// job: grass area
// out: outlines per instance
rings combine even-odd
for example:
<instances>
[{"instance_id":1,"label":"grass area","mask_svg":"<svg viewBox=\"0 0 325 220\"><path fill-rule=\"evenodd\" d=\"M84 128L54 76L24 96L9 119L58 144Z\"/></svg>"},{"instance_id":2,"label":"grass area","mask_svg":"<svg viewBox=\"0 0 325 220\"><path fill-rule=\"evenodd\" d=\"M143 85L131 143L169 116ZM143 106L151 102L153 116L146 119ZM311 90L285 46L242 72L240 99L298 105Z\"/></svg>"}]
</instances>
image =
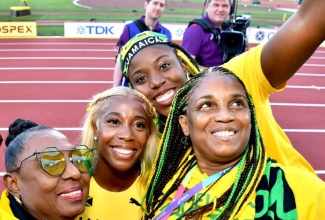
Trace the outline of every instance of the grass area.
<instances>
[{"instance_id":1,"label":"grass area","mask_svg":"<svg viewBox=\"0 0 325 220\"><path fill-rule=\"evenodd\" d=\"M46 25L46 26L41 25L37 27L37 35L40 36L64 36L64 26L62 25Z\"/></svg>"},{"instance_id":2,"label":"grass area","mask_svg":"<svg viewBox=\"0 0 325 220\"><path fill-rule=\"evenodd\" d=\"M87 9L74 5L72 0L62 0L50 1L50 2L42 0L30 0L26 3L31 7L32 15L24 17L14 17L10 16L10 7L22 5L20 1L13 2L13 0L0 0L0 21L37 21L48 20L71 21L88 21L94 17L98 22L115 21L125 21L138 19L138 17L144 13L144 8L99 8ZM282 24L279 20L281 21L284 15L283 11L252 10L252 7L247 7L247 9L238 10L236 15L246 14L251 15L252 19L251 22L251 26L256 26L265 27L277 25L278 26ZM164 13L167 16L162 16L161 22L176 23L187 23L194 18L200 17L202 14L203 3L201 7L196 9L182 8L169 8L167 7ZM38 32L42 35L63 35L63 25L52 26L38 26ZM255 8L266 7L262 5L253 5L252 1L249 3L245 2L247 6L255 6ZM202 3L202 0L181 0L184 2L193 2ZM286 20L294 13L289 12L286 12ZM275 20L271 22L261 21L259 19L264 19ZM239 3L239 5L243 5L243 3Z\"/></svg>"},{"instance_id":3,"label":"grass area","mask_svg":"<svg viewBox=\"0 0 325 220\"><path fill-rule=\"evenodd\" d=\"M37 11L85 11L86 9L77 6L73 4L73 0L57 0L53 1L35 0L28 0L27 2L28 6L30 6L32 10ZM9 11L9 8L13 6L23 6L21 0L1 0L0 3L0 11Z\"/></svg>"}]
</instances>

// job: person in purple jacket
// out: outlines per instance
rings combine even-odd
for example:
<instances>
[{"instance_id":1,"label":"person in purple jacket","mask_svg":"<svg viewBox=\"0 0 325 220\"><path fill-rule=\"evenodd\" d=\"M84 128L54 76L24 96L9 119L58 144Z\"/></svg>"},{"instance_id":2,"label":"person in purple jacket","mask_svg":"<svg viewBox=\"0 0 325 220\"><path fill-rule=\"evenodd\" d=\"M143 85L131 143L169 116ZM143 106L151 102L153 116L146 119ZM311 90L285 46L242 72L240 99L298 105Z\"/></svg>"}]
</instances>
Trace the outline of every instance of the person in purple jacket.
<instances>
[{"instance_id":1,"label":"person in purple jacket","mask_svg":"<svg viewBox=\"0 0 325 220\"><path fill-rule=\"evenodd\" d=\"M125 25L124 29L117 43L120 51L123 46L132 38L137 34L148 30L163 34L165 34L171 42L172 35L170 31L165 27L159 23L159 19L162 15L164 10L166 7L166 0L145 0L144 5L146 10L145 14L139 19ZM120 80L122 80L122 72L120 66L120 59L118 53L116 60L113 78L113 87L125 84Z\"/></svg>"},{"instance_id":2,"label":"person in purple jacket","mask_svg":"<svg viewBox=\"0 0 325 220\"><path fill-rule=\"evenodd\" d=\"M193 23L186 30L184 34L182 42L182 46L187 50L198 63L201 69L213 66L218 66L223 64L223 52L219 48L216 41L213 36L212 32L204 30L199 24ZM228 30L228 26L224 24L230 13L231 9L231 0L206 0L205 5L206 14L202 17L206 20L220 33L224 30Z\"/></svg>"}]
</instances>

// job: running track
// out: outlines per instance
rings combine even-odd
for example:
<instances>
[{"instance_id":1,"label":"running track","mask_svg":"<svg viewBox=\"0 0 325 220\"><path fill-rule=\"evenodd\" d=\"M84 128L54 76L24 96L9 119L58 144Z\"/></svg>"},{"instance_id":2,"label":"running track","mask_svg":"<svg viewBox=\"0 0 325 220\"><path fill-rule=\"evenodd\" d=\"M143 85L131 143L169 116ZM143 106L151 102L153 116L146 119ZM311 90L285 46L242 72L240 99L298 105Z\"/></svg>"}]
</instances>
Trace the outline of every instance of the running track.
<instances>
[{"instance_id":1,"label":"running track","mask_svg":"<svg viewBox=\"0 0 325 220\"><path fill-rule=\"evenodd\" d=\"M80 125L86 110L87 103L93 95L104 90L112 87L112 79L114 63L114 57L116 53L114 40L98 39L38 38L33 39L0 39L0 134L6 138L8 125L17 118L21 118L33 120L39 123L54 127L66 134L76 145L79 141ZM325 180L325 67L325 48L319 48L315 53L288 83L287 89L283 92L272 95L270 98L275 118L288 135L296 149L311 163L320 177ZM0 174L4 172L4 161L5 143L0 149ZM2 178L0 184L0 189L3 190Z\"/></svg>"}]
</instances>

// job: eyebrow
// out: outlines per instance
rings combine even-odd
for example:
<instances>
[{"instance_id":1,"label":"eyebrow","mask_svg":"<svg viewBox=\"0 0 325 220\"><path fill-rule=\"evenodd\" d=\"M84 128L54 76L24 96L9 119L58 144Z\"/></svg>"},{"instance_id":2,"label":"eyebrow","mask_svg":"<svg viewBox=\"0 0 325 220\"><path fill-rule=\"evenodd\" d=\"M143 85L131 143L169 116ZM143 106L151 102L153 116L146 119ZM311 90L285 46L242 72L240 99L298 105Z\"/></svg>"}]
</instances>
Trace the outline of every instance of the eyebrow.
<instances>
[{"instance_id":1,"label":"eyebrow","mask_svg":"<svg viewBox=\"0 0 325 220\"><path fill-rule=\"evenodd\" d=\"M106 117L112 115L119 116L123 115L119 112L109 112L109 113L104 116ZM141 115L135 115L135 118L138 119L142 119L146 121L147 121L147 117L145 117Z\"/></svg>"},{"instance_id":2,"label":"eyebrow","mask_svg":"<svg viewBox=\"0 0 325 220\"><path fill-rule=\"evenodd\" d=\"M165 57L169 57L169 55L165 54L164 54L160 56L155 59L154 62L157 62L161 59Z\"/></svg>"},{"instance_id":3,"label":"eyebrow","mask_svg":"<svg viewBox=\"0 0 325 220\"><path fill-rule=\"evenodd\" d=\"M247 99L247 96L244 94L238 93L236 93L232 95L234 99L235 98L243 98Z\"/></svg>"},{"instance_id":4,"label":"eyebrow","mask_svg":"<svg viewBox=\"0 0 325 220\"><path fill-rule=\"evenodd\" d=\"M240 93L236 93L231 95L233 99L234 98L243 98L247 100L247 99L246 95ZM200 97L195 101L194 105L195 104L202 99L212 99L213 97L213 95L205 95Z\"/></svg>"},{"instance_id":5,"label":"eyebrow","mask_svg":"<svg viewBox=\"0 0 325 220\"><path fill-rule=\"evenodd\" d=\"M159 61L161 59L165 57L169 57L169 55L163 54L165 55L158 56L154 61L154 63ZM133 77L132 76L137 74L137 73L141 72L141 69L139 69L135 71L134 72L129 74L129 77Z\"/></svg>"},{"instance_id":6,"label":"eyebrow","mask_svg":"<svg viewBox=\"0 0 325 220\"><path fill-rule=\"evenodd\" d=\"M211 95L204 95L206 96L202 96L195 100L194 105L198 104L196 103L198 102L202 99L212 99L213 96Z\"/></svg>"}]
</instances>

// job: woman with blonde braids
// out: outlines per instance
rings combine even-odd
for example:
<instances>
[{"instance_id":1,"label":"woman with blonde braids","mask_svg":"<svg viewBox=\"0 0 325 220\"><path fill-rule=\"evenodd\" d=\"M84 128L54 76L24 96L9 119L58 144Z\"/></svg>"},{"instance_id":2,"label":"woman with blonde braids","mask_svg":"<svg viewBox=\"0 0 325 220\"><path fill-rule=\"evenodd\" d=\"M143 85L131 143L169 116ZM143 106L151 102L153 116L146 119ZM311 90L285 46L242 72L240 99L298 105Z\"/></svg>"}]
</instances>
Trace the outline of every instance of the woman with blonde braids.
<instances>
[{"instance_id":1,"label":"woman with blonde braids","mask_svg":"<svg viewBox=\"0 0 325 220\"><path fill-rule=\"evenodd\" d=\"M317 177L307 171L292 167L284 167L266 155L264 144L259 132L253 102L242 81L229 70L219 67L210 70L203 74L198 74L188 81L185 85L175 96L158 151L157 159L154 164L149 183L142 206L144 212L143 219L252 219L325 219L325 211L322 206L325 202L325 183Z\"/></svg>"},{"instance_id":2,"label":"woman with blonde braids","mask_svg":"<svg viewBox=\"0 0 325 220\"><path fill-rule=\"evenodd\" d=\"M140 207L130 203L130 201L139 201L143 195L151 167L156 153L158 133L154 122L157 118L156 111L149 101L140 93L132 89L125 87L115 87L94 96L87 110L83 124L82 137L82 142L96 148L98 152L97 157L97 162L94 167L93 174L90 183L89 199L85 211L77 220L100 219L139 219Z\"/></svg>"}]
</instances>

